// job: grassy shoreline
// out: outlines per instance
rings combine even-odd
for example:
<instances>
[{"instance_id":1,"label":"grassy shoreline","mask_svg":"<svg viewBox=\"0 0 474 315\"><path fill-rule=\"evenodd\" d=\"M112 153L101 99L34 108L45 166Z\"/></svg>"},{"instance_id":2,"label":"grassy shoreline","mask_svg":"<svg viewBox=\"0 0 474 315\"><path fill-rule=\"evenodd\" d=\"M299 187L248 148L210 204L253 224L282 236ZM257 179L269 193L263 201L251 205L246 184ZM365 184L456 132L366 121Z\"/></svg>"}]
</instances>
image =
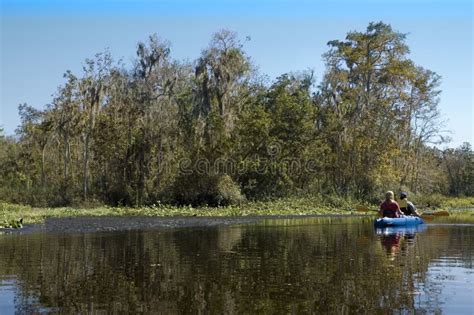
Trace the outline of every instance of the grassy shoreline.
<instances>
[{"instance_id":1,"label":"grassy shoreline","mask_svg":"<svg viewBox=\"0 0 474 315\"><path fill-rule=\"evenodd\" d=\"M179 207L163 204L135 208L127 207L117 207L103 206L91 208L76 208L70 207L48 208L39 208L23 205L0 202L0 228L5 227L23 217L23 224L42 224L46 218L55 217L100 216L157 216L161 217L178 216L229 216L308 215L349 214L362 214L355 211L357 201L341 200L334 202L325 203L316 197L295 197L266 201L249 202L239 205L220 207L193 207L189 206ZM450 211L451 215L461 221L474 222L474 197L466 198L448 198L443 201L438 209L444 209ZM366 206L374 209L378 206L365 204Z\"/></svg>"},{"instance_id":2,"label":"grassy shoreline","mask_svg":"<svg viewBox=\"0 0 474 315\"><path fill-rule=\"evenodd\" d=\"M279 200L262 202L250 202L240 205L234 205L222 207L210 207L204 206L198 207L184 206L180 207L164 204L160 204L144 207L117 207L103 206L91 208L76 208L70 207L48 208L38 208L25 205L21 205L5 203L0 203L0 226L4 223L23 218L23 224L38 224L44 222L44 219L51 217L101 216L158 216L162 217L179 216L233 216L286 215L312 215L335 214L350 214L352 209L346 208L338 208L330 206L322 205L315 206L310 200L298 199L283 199Z\"/></svg>"}]
</instances>

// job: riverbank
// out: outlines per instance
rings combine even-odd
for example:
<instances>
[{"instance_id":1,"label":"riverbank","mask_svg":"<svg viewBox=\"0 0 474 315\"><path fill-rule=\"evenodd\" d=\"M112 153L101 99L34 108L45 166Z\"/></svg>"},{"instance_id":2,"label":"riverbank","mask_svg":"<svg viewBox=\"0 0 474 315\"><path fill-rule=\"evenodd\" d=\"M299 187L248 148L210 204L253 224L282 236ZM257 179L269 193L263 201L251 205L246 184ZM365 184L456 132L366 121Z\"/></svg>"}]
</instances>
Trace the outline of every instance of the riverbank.
<instances>
[{"instance_id":1,"label":"riverbank","mask_svg":"<svg viewBox=\"0 0 474 315\"><path fill-rule=\"evenodd\" d=\"M234 217L261 216L319 215L361 214L356 211L357 202L349 200L330 200L323 201L317 197L295 197L269 201L249 202L239 205L220 207L193 207L189 206L179 207L162 204L157 204L146 207L114 207L104 206L89 208L60 207L56 208L38 208L25 205L20 205L0 202L0 227L10 226L22 218L22 224L41 224L48 218L83 217L127 217L131 216L154 217ZM453 215L463 221L474 219L474 198L446 198L438 209L448 210ZM375 209L377 205L365 205L369 208Z\"/></svg>"},{"instance_id":2,"label":"riverbank","mask_svg":"<svg viewBox=\"0 0 474 315\"><path fill-rule=\"evenodd\" d=\"M14 221L23 218L23 224L36 224L43 223L46 218L52 218L92 216L115 216L180 217L184 216L189 217L197 216L202 217L256 216L299 215L350 214L352 210L350 205L342 203L333 205L329 204L322 204L320 199L313 198L288 198L262 202L247 202L241 205L234 205L223 207L198 207L186 206L180 207L163 204L157 204L145 207L116 207L104 206L89 208L81 208L65 207L51 208L45 207L39 208L26 205L20 205L0 202L0 225Z\"/></svg>"}]
</instances>

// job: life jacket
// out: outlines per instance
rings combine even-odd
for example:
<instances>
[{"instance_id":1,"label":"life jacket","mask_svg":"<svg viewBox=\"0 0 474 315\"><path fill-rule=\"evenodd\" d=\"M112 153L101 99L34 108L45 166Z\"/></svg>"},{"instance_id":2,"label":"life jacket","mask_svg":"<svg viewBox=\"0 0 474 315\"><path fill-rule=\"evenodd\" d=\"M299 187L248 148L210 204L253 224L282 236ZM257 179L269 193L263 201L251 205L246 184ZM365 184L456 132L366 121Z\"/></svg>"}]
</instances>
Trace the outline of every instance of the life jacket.
<instances>
[{"instance_id":1,"label":"life jacket","mask_svg":"<svg viewBox=\"0 0 474 315\"><path fill-rule=\"evenodd\" d=\"M398 218L399 216L399 212L398 214L399 207L398 203L394 201L392 202L384 201L380 206L381 211L382 209L382 216L385 217L394 218Z\"/></svg>"},{"instance_id":2,"label":"life jacket","mask_svg":"<svg viewBox=\"0 0 474 315\"><path fill-rule=\"evenodd\" d=\"M406 198L399 200L399 202L398 203L400 208L408 208L408 200Z\"/></svg>"}]
</instances>

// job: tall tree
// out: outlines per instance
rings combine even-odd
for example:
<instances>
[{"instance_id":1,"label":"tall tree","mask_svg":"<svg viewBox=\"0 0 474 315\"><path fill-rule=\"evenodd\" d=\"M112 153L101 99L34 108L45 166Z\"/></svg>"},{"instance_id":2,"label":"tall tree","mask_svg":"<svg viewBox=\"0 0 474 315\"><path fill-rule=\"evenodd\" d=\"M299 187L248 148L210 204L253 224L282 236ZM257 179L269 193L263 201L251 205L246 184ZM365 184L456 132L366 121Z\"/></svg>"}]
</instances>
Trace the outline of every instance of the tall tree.
<instances>
[{"instance_id":1,"label":"tall tree","mask_svg":"<svg viewBox=\"0 0 474 315\"><path fill-rule=\"evenodd\" d=\"M214 35L208 48L203 51L200 58L198 59L195 71L198 88L198 98L195 111L198 121L203 125L198 132L204 139L205 143L213 149L218 149L224 139L229 136L234 127L234 120L241 107L241 91L249 77L251 66L248 58L242 48L242 44L238 39L236 33L226 30L221 30Z\"/></svg>"},{"instance_id":2,"label":"tall tree","mask_svg":"<svg viewBox=\"0 0 474 315\"><path fill-rule=\"evenodd\" d=\"M86 200L88 195L89 178L90 147L92 139L92 134L96 125L97 117L103 106L108 86L108 79L112 62L112 58L109 52L95 54L95 59L86 59L83 69L83 75L78 84L79 94L81 105L81 117L82 139L84 148L83 153L83 199Z\"/></svg>"},{"instance_id":3,"label":"tall tree","mask_svg":"<svg viewBox=\"0 0 474 315\"><path fill-rule=\"evenodd\" d=\"M390 169L397 166L397 158L404 159L411 154L412 149L404 150L404 146L419 148L437 135L438 125L437 97L439 93L437 89L439 77L434 73L415 66L408 57L409 49L405 42L406 35L393 31L389 25L380 22L369 24L365 32L349 32L345 41L329 41L330 51L325 54L327 70L320 88L319 101L327 118L323 119L326 129L335 131L328 134L330 144L335 154L334 161L338 167L329 170L333 175L336 190L353 193L362 196L371 194L376 187L393 186L400 182L403 171ZM416 179L417 169L411 169Z\"/></svg>"}]
</instances>

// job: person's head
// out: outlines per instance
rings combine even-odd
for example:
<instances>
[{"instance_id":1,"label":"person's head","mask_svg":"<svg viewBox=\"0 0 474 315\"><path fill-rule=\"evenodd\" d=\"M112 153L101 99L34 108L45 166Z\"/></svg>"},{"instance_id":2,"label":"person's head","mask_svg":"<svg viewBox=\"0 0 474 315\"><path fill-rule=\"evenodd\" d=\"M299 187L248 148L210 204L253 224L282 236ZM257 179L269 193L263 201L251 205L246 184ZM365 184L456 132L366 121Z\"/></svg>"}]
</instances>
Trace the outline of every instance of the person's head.
<instances>
[{"instance_id":1,"label":"person's head","mask_svg":"<svg viewBox=\"0 0 474 315\"><path fill-rule=\"evenodd\" d=\"M400 199L404 199L407 198L407 193L405 192L401 192L400 195Z\"/></svg>"},{"instance_id":2,"label":"person's head","mask_svg":"<svg viewBox=\"0 0 474 315\"><path fill-rule=\"evenodd\" d=\"M391 191L387 191L385 195L385 198L387 201L395 199L394 198L394 193Z\"/></svg>"}]
</instances>

